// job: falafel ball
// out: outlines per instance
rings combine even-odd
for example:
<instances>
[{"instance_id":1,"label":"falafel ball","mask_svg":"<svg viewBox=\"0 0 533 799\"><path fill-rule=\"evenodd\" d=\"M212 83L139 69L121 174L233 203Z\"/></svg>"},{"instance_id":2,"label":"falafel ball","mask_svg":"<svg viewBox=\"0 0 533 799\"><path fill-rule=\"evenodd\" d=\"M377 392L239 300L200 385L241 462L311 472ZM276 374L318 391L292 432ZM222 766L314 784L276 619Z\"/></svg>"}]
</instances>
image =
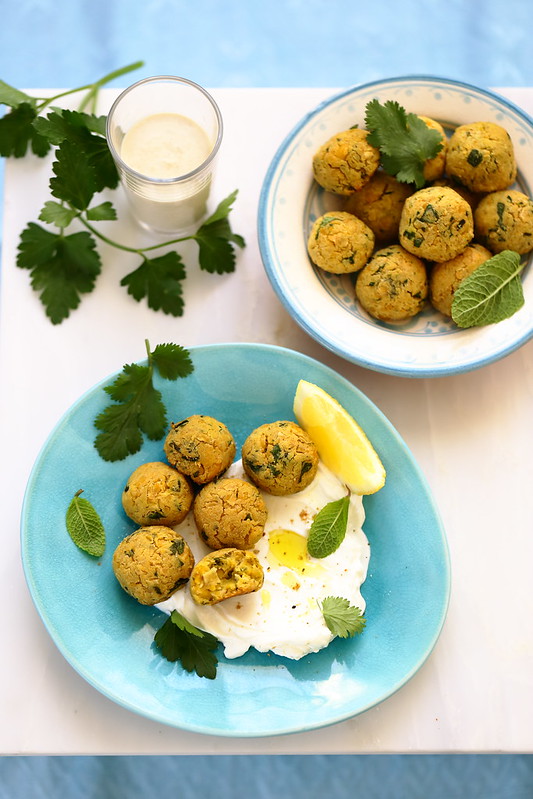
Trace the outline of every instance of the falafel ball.
<instances>
[{"instance_id":1,"label":"falafel ball","mask_svg":"<svg viewBox=\"0 0 533 799\"><path fill-rule=\"evenodd\" d=\"M177 423L172 423L164 444L164 450L169 463L197 484L204 484L220 476L231 464L234 458L236 450L234 439L226 425L212 417L204 415L193 415Z\"/></svg>"},{"instance_id":2,"label":"falafel ball","mask_svg":"<svg viewBox=\"0 0 533 799\"><path fill-rule=\"evenodd\" d=\"M112 567L115 575L122 588L140 603L146 605L153 605L166 600L177 590L187 583L194 565L194 557L188 545L180 534L167 526L143 526L123 539L116 548L112 560Z\"/></svg>"},{"instance_id":3,"label":"falafel ball","mask_svg":"<svg viewBox=\"0 0 533 799\"><path fill-rule=\"evenodd\" d=\"M415 316L423 307L428 294L428 284L426 267L422 260L408 252L399 245L391 245L376 252L358 276L355 288L356 296L362 307L373 317L384 322L401 322Z\"/></svg>"},{"instance_id":4,"label":"falafel ball","mask_svg":"<svg viewBox=\"0 0 533 799\"><path fill-rule=\"evenodd\" d=\"M494 253L498 253L504 250L512 250L520 254L524 254L533 250L533 201L525 194L516 190L508 190L488 194L480 202L474 214L476 238Z\"/></svg>"},{"instance_id":5,"label":"falafel ball","mask_svg":"<svg viewBox=\"0 0 533 799\"><path fill-rule=\"evenodd\" d=\"M437 121L431 118L425 116L419 115L419 117L430 129L438 131L441 137L441 148L435 157L426 160L423 167L423 174L424 178L428 183L442 177L445 171L447 148L447 138L443 126Z\"/></svg>"},{"instance_id":6,"label":"falafel ball","mask_svg":"<svg viewBox=\"0 0 533 799\"><path fill-rule=\"evenodd\" d=\"M193 512L199 535L211 549L220 549L229 547L241 549L250 549L262 537L267 517L267 509L261 494L256 486L239 478L222 478L203 487L195 498Z\"/></svg>"},{"instance_id":7,"label":"falafel ball","mask_svg":"<svg viewBox=\"0 0 533 799\"><path fill-rule=\"evenodd\" d=\"M235 548L224 548L208 554L198 561L192 571L190 581L190 592L193 599L199 605L212 605L229 598L254 592L260 589L263 584L264 578L263 568L255 554L248 550L242 550Z\"/></svg>"},{"instance_id":8,"label":"falafel ball","mask_svg":"<svg viewBox=\"0 0 533 799\"><path fill-rule=\"evenodd\" d=\"M356 127L337 133L325 142L314 155L312 163L314 178L326 191L345 196L362 187L377 170L380 160L380 151L367 142L368 131Z\"/></svg>"},{"instance_id":9,"label":"falafel ball","mask_svg":"<svg viewBox=\"0 0 533 799\"><path fill-rule=\"evenodd\" d=\"M413 186L400 182L394 177L379 169L363 187L349 196L344 206L345 210L362 220L373 232L377 243L381 245L397 240L401 214L405 199L414 192Z\"/></svg>"},{"instance_id":10,"label":"falafel ball","mask_svg":"<svg viewBox=\"0 0 533 799\"><path fill-rule=\"evenodd\" d=\"M244 470L252 482L267 493L280 496L294 494L306 488L313 480L317 471L319 458L317 448L307 433L298 425L291 421L277 421L264 424L252 431L242 446L242 461Z\"/></svg>"},{"instance_id":11,"label":"falafel ball","mask_svg":"<svg viewBox=\"0 0 533 799\"><path fill-rule=\"evenodd\" d=\"M446 316L451 317L451 308L454 295L461 282L484 262L492 257L492 253L481 245L475 243L467 246L465 250L454 258L448 261L435 264L431 270L429 278L430 300L434 308Z\"/></svg>"},{"instance_id":12,"label":"falafel ball","mask_svg":"<svg viewBox=\"0 0 533 799\"><path fill-rule=\"evenodd\" d=\"M449 141L446 162L446 170L447 174L470 190L476 192L490 192L504 189L510 186L516 178L517 170L513 144L508 132L496 123L480 121L463 125L456 128Z\"/></svg>"},{"instance_id":13,"label":"falafel ball","mask_svg":"<svg viewBox=\"0 0 533 799\"><path fill-rule=\"evenodd\" d=\"M449 260L463 251L474 236L473 215L469 203L454 190L448 187L427 187L416 192L406 199L400 219L399 240L401 245L411 253L421 258L438 262Z\"/></svg>"},{"instance_id":14,"label":"falafel ball","mask_svg":"<svg viewBox=\"0 0 533 799\"><path fill-rule=\"evenodd\" d=\"M140 465L129 477L122 494L122 503L124 510L129 517L138 524L143 526L157 524L171 527L180 523L188 513L192 506L194 496L192 488L187 478L169 465L162 462L151 462Z\"/></svg>"},{"instance_id":15,"label":"falafel ball","mask_svg":"<svg viewBox=\"0 0 533 799\"><path fill-rule=\"evenodd\" d=\"M374 235L372 231L366 224L351 213L340 211L338 212L329 212L319 217L313 224L308 240L308 254L315 265L331 273L340 274L355 272L362 268L369 258L374 248Z\"/></svg>"}]
</instances>

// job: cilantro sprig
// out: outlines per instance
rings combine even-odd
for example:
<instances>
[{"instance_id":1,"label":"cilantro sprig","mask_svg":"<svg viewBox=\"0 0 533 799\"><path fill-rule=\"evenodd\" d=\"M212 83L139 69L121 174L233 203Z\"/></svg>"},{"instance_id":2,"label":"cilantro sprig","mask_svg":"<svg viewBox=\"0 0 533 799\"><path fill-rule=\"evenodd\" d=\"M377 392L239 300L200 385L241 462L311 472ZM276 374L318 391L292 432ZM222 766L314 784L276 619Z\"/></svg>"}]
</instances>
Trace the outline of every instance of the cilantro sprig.
<instances>
[{"instance_id":1,"label":"cilantro sprig","mask_svg":"<svg viewBox=\"0 0 533 799\"><path fill-rule=\"evenodd\" d=\"M174 610L155 635L154 641L163 656L172 663L179 660L184 669L189 672L195 671L198 676L210 679L215 679L217 670L217 658L214 652L220 642L211 634L200 630L190 623L180 614Z\"/></svg>"},{"instance_id":2,"label":"cilantro sprig","mask_svg":"<svg viewBox=\"0 0 533 799\"><path fill-rule=\"evenodd\" d=\"M20 268L29 270L32 287L37 293L52 324L60 324L78 307L84 295L93 291L103 267L96 240L138 256L141 263L119 282L136 301L146 300L150 309L179 317L184 313L183 282L186 277L185 263L175 246L191 240L197 242L199 268L209 273L221 274L234 272L236 263L235 248L246 246L243 237L233 232L228 218L237 195L236 190L221 201L211 216L193 233L145 247L136 247L115 240L101 231L95 223L116 221L117 213L111 200L101 200L100 192L117 189L119 177L105 137L106 117L94 114L98 92L105 83L141 66L143 61L113 72L93 84L59 93L51 98L33 97L0 81L0 102L11 109L0 120L0 155L6 157L23 157L29 149L37 156L43 157L53 150L52 176L49 182L52 199L46 200L38 219L53 229L31 221L21 233L16 263ZM60 109L52 104L60 98L83 90L87 92L77 110ZM72 224L86 229L72 233L66 232ZM162 248L173 248L162 255L155 255Z\"/></svg>"},{"instance_id":3,"label":"cilantro sprig","mask_svg":"<svg viewBox=\"0 0 533 799\"><path fill-rule=\"evenodd\" d=\"M323 614L326 625L334 635L342 638L351 637L362 632L365 626L366 622L359 608L351 605L348 599L342 597L328 596L318 603Z\"/></svg>"},{"instance_id":4,"label":"cilantro sprig","mask_svg":"<svg viewBox=\"0 0 533 799\"><path fill-rule=\"evenodd\" d=\"M113 401L95 418L94 425L99 432L95 440L95 446L100 456L107 461L118 461L139 451L143 442L143 434L153 441L163 438L167 425L167 416L161 393L152 383L155 368L163 379L172 380L191 374L194 367L188 351L179 345L170 343L157 345L152 352L147 339L145 343L148 356L147 364L127 363L111 385L105 386L104 390Z\"/></svg>"},{"instance_id":5,"label":"cilantro sprig","mask_svg":"<svg viewBox=\"0 0 533 799\"><path fill-rule=\"evenodd\" d=\"M443 147L439 131L429 128L421 118L413 113L408 113L398 102L390 100L382 104L376 98L367 103L365 111L365 125L369 131L368 142L380 150L383 169L401 182L414 183L418 189L426 185L423 171L425 161L434 158Z\"/></svg>"}]
</instances>

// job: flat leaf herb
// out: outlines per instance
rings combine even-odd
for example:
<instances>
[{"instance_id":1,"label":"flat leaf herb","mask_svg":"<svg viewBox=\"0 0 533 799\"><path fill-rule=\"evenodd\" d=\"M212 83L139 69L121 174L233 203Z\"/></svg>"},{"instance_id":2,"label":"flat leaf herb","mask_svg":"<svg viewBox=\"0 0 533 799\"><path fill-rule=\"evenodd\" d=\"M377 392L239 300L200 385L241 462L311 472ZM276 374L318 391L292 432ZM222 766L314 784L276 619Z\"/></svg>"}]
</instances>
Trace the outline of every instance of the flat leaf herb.
<instances>
[{"instance_id":1,"label":"flat leaf herb","mask_svg":"<svg viewBox=\"0 0 533 799\"><path fill-rule=\"evenodd\" d=\"M352 606L346 598L341 597L327 596L323 601L318 603L322 611L326 625L334 635L342 638L351 637L362 632L366 623L365 619L362 615L361 610L357 607Z\"/></svg>"},{"instance_id":2,"label":"flat leaf herb","mask_svg":"<svg viewBox=\"0 0 533 799\"><path fill-rule=\"evenodd\" d=\"M100 191L117 189L119 177L105 137L106 116L94 114L99 89L106 83L142 66L141 61L113 72L93 84L63 92L49 98L33 97L0 81L0 103L11 108L0 120L0 156L21 158L30 150L40 158L54 150L50 188L53 199L45 201L38 220L57 229L51 231L31 221L20 236L16 265L30 271L32 287L37 293L52 324L60 324L78 307L84 295L93 291L102 267L96 244L98 240L118 249L137 255L141 260L141 264L119 282L136 301L145 300L152 310L179 317L184 313L183 284L186 273L181 255L174 249L157 258L152 256L157 249L174 247L189 240L197 242L200 269L214 274L234 272L236 260L235 248L246 246L243 237L233 232L228 218L237 195L237 190L221 201L211 216L193 233L146 247L135 247L121 243L102 233L94 223L117 220L117 213L111 201L96 199ZM62 109L52 105L60 98L81 91L87 92L77 110ZM84 232L67 235L66 231L73 222L86 228Z\"/></svg>"},{"instance_id":3,"label":"flat leaf herb","mask_svg":"<svg viewBox=\"0 0 533 799\"><path fill-rule=\"evenodd\" d=\"M198 676L210 679L215 679L217 670L217 658L214 651L220 642L214 636L195 627L176 611L174 610L155 635L154 641L163 656L172 663L179 660L184 669L189 672L194 671Z\"/></svg>"},{"instance_id":4,"label":"flat leaf herb","mask_svg":"<svg viewBox=\"0 0 533 799\"><path fill-rule=\"evenodd\" d=\"M154 369L158 370L161 377L170 380L185 377L193 371L193 365L188 351L177 344L161 344L151 351L149 342L145 341L148 358L147 365L133 363L124 365L123 369L111 385L105 386L104 390L113 401L96 418L94 424L99 432L95 440L95 446L100 456L107 461L118 461L139 451L143 442L143 434L152 440L158 440L163 437L167 426L167 416L161 393L153 385Z\"/></svg>"},{"instance_id":5,"label":"flat leaf herb","mask_svg":"<svg viewBox=\"0 0 533 799\"><path fill-rule=\"evenodd\" d=\"M389 174L395 176L398 181L415 184L417 188L422 188L426 183L423 172L425 162L435 157L443 146L439 131L429 128L419 116L413 113L408 113L398 102L390 100L382 104L376 98L367 103L365 111L365 125L369 131L368 142L380 150L383 169Z\"/></svg>"},{"instance_id":6,"label":"flat leaf herb","mask_svg":"<svg viewBox=\"0 0 533 799\"><path fill-rule=\"evenodd\" d=\"M520 254L510 250L506 250L493 256L478 267L460 283L454 295L451 308L452 318L459 327L465 328L496 323L510 317L524 305L524 297L520 274L526 264L521 264Z\"/></svg>"},{"instance_id":7,"label":"flat leaf herb","mask_svg":"<svg viewBox=\"0 0 533 799\"><path fill-rule=\"evenodd\" d=\"M68 533L75 544L90 555L97 558L104 554L106 542L105 530L100 517L89 500L80 496L84 489L80 489L74 496L69 505L66 514L66 525Z\"/></svg>"}]
</instances>

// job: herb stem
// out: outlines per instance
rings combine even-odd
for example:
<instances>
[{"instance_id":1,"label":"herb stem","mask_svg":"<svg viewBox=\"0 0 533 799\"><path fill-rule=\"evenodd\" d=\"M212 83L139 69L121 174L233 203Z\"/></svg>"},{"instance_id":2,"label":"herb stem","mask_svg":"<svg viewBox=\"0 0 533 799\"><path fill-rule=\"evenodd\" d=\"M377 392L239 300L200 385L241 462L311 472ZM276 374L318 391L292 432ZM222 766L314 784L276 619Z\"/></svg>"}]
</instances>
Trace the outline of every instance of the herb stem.
<instances>
[{"instance_id":1,"label":"herb stem","mask_svg":"<svg viewBox=\"0 0 533 799\"><path fill-rule=\"evenodd\" d=\"M120 68L109 73L94 83L84 85L80 87L63 91L51 97L47 98L38 97L36 98L40 102L37 107L39 112L55 101L66 96L83 91L89 92L80 105L79 110L81 111L87 106L90 101L95 99L99 89L105 84L134 70L138 69L144 65L144 61L137 61L127 66Z\"/></svg>"},{"instance_id":2,"label":"herb stem","mask_svg":"<svg viewBox=\"0 0 533 799\"><path fill-rule=\"evenodd\" d=\"M120 243L106 236L93 226L83 215L79 214L78 219L87 229L102 241L116 248L129 252L136 253L146 260L144 253L163 247L179 243L196 238L195 234L166 241L145 247L139 248L130 247Z\"/></svg>"}]
</instances>

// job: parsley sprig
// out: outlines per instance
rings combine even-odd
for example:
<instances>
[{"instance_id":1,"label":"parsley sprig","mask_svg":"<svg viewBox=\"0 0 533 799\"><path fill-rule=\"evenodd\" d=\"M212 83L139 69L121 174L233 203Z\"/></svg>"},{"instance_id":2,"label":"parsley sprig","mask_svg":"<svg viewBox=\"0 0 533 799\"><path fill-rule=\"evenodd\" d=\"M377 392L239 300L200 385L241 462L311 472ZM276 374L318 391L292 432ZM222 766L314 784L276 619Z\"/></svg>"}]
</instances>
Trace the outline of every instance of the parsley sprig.
<instances>
[{"instance_id":1,"label":"parsley sprig","mask_svg":"<svg viewBox=\"0 0 533 799\"><path fill-rule=\"evenodd\" d=\"M209 633L199 630L176 611L174 610L155 635L154 641L161 653L167 660L174 662L179 660L184 669L189 672L195 671L198 676L212 679L216 678L217 664L217 658L214 652L218 645L218 639Z\"/></svg>"},{"instance_id":2,"label":"parsley sprig","mask_svg":"<svg viewBox=\"0 0 533 799\"><path fill-rule=\"evenodd\" d=\"M99 196L102 191L117 189L119 177L105 138L106 117L94 114L98 91L105 83L141 66L141 61L113 72L93 84L60 93L50 98L33 97L0 81L0 103L12 109L0 119L0 156L23 157L29 149L41 158L54 149L53 174L49 183L52 199L46 201L38 216L40 221L52 226L52 230L31 221L21 233L16 265L29 271L32 288L38 293L47 315L53 324L60 324L78 307L83 296L93 291L102 266L96 240L138 256L141 264L119 282L136 301L145 300L151 309L180 317L184 311L182 284L186 276L185 263L175 246L191 240L197 242L199 268L210 273L222 274L234 272L236 261L235 248L246 246L243 237L233 232L228 218L237 195L237 190L221 201L212 215L192 234L175 238L146 247L135 247L115 240L101 231L94 223L116 221L117 214L112 202ZM59 98L83 90L87 91L77 111L52 106ZM85 229L66 232L73 223ZM156 255L157 250L170 247L163 255Z\"/></svg>"},{"instance_id":3,"label":"parsley sprig","mask_svg":"<svg viewBox=\"0 0 533 799\"><path fill-rule=\"evenodd\" d=\"M104 390L113 401L96 418L94 424L99 432L95 440L95 447L102 458L107 461L118 461L139 451L143 442L143 434L153 441L163 438L167 425L167 416L161 393L153 384L154 368L158 370L160 376L165 379L172 380L189 375L194 368L188 351L179 345L170 343L157 345L152 352L147 339L145 343L148 356L147 364L127 363L111 385L105 386Z\"/></svg>"},{"instance_id":4,"label":"parsley sprig","mask_svg":"<svg viewBox=\"0 0 533 799\"><path fill-rule=\"evenodd\" d=\"M383 169L401 182L414 183L418 189L425 185L423 170L425 161L434 158L443 147L439 131L429 128L421 118L413 113L408 113L398 102L390 100L382 104L376 98L366 104L365 125L369 131L368 142L380 150Z\"/></svg>"}]
</instances>

